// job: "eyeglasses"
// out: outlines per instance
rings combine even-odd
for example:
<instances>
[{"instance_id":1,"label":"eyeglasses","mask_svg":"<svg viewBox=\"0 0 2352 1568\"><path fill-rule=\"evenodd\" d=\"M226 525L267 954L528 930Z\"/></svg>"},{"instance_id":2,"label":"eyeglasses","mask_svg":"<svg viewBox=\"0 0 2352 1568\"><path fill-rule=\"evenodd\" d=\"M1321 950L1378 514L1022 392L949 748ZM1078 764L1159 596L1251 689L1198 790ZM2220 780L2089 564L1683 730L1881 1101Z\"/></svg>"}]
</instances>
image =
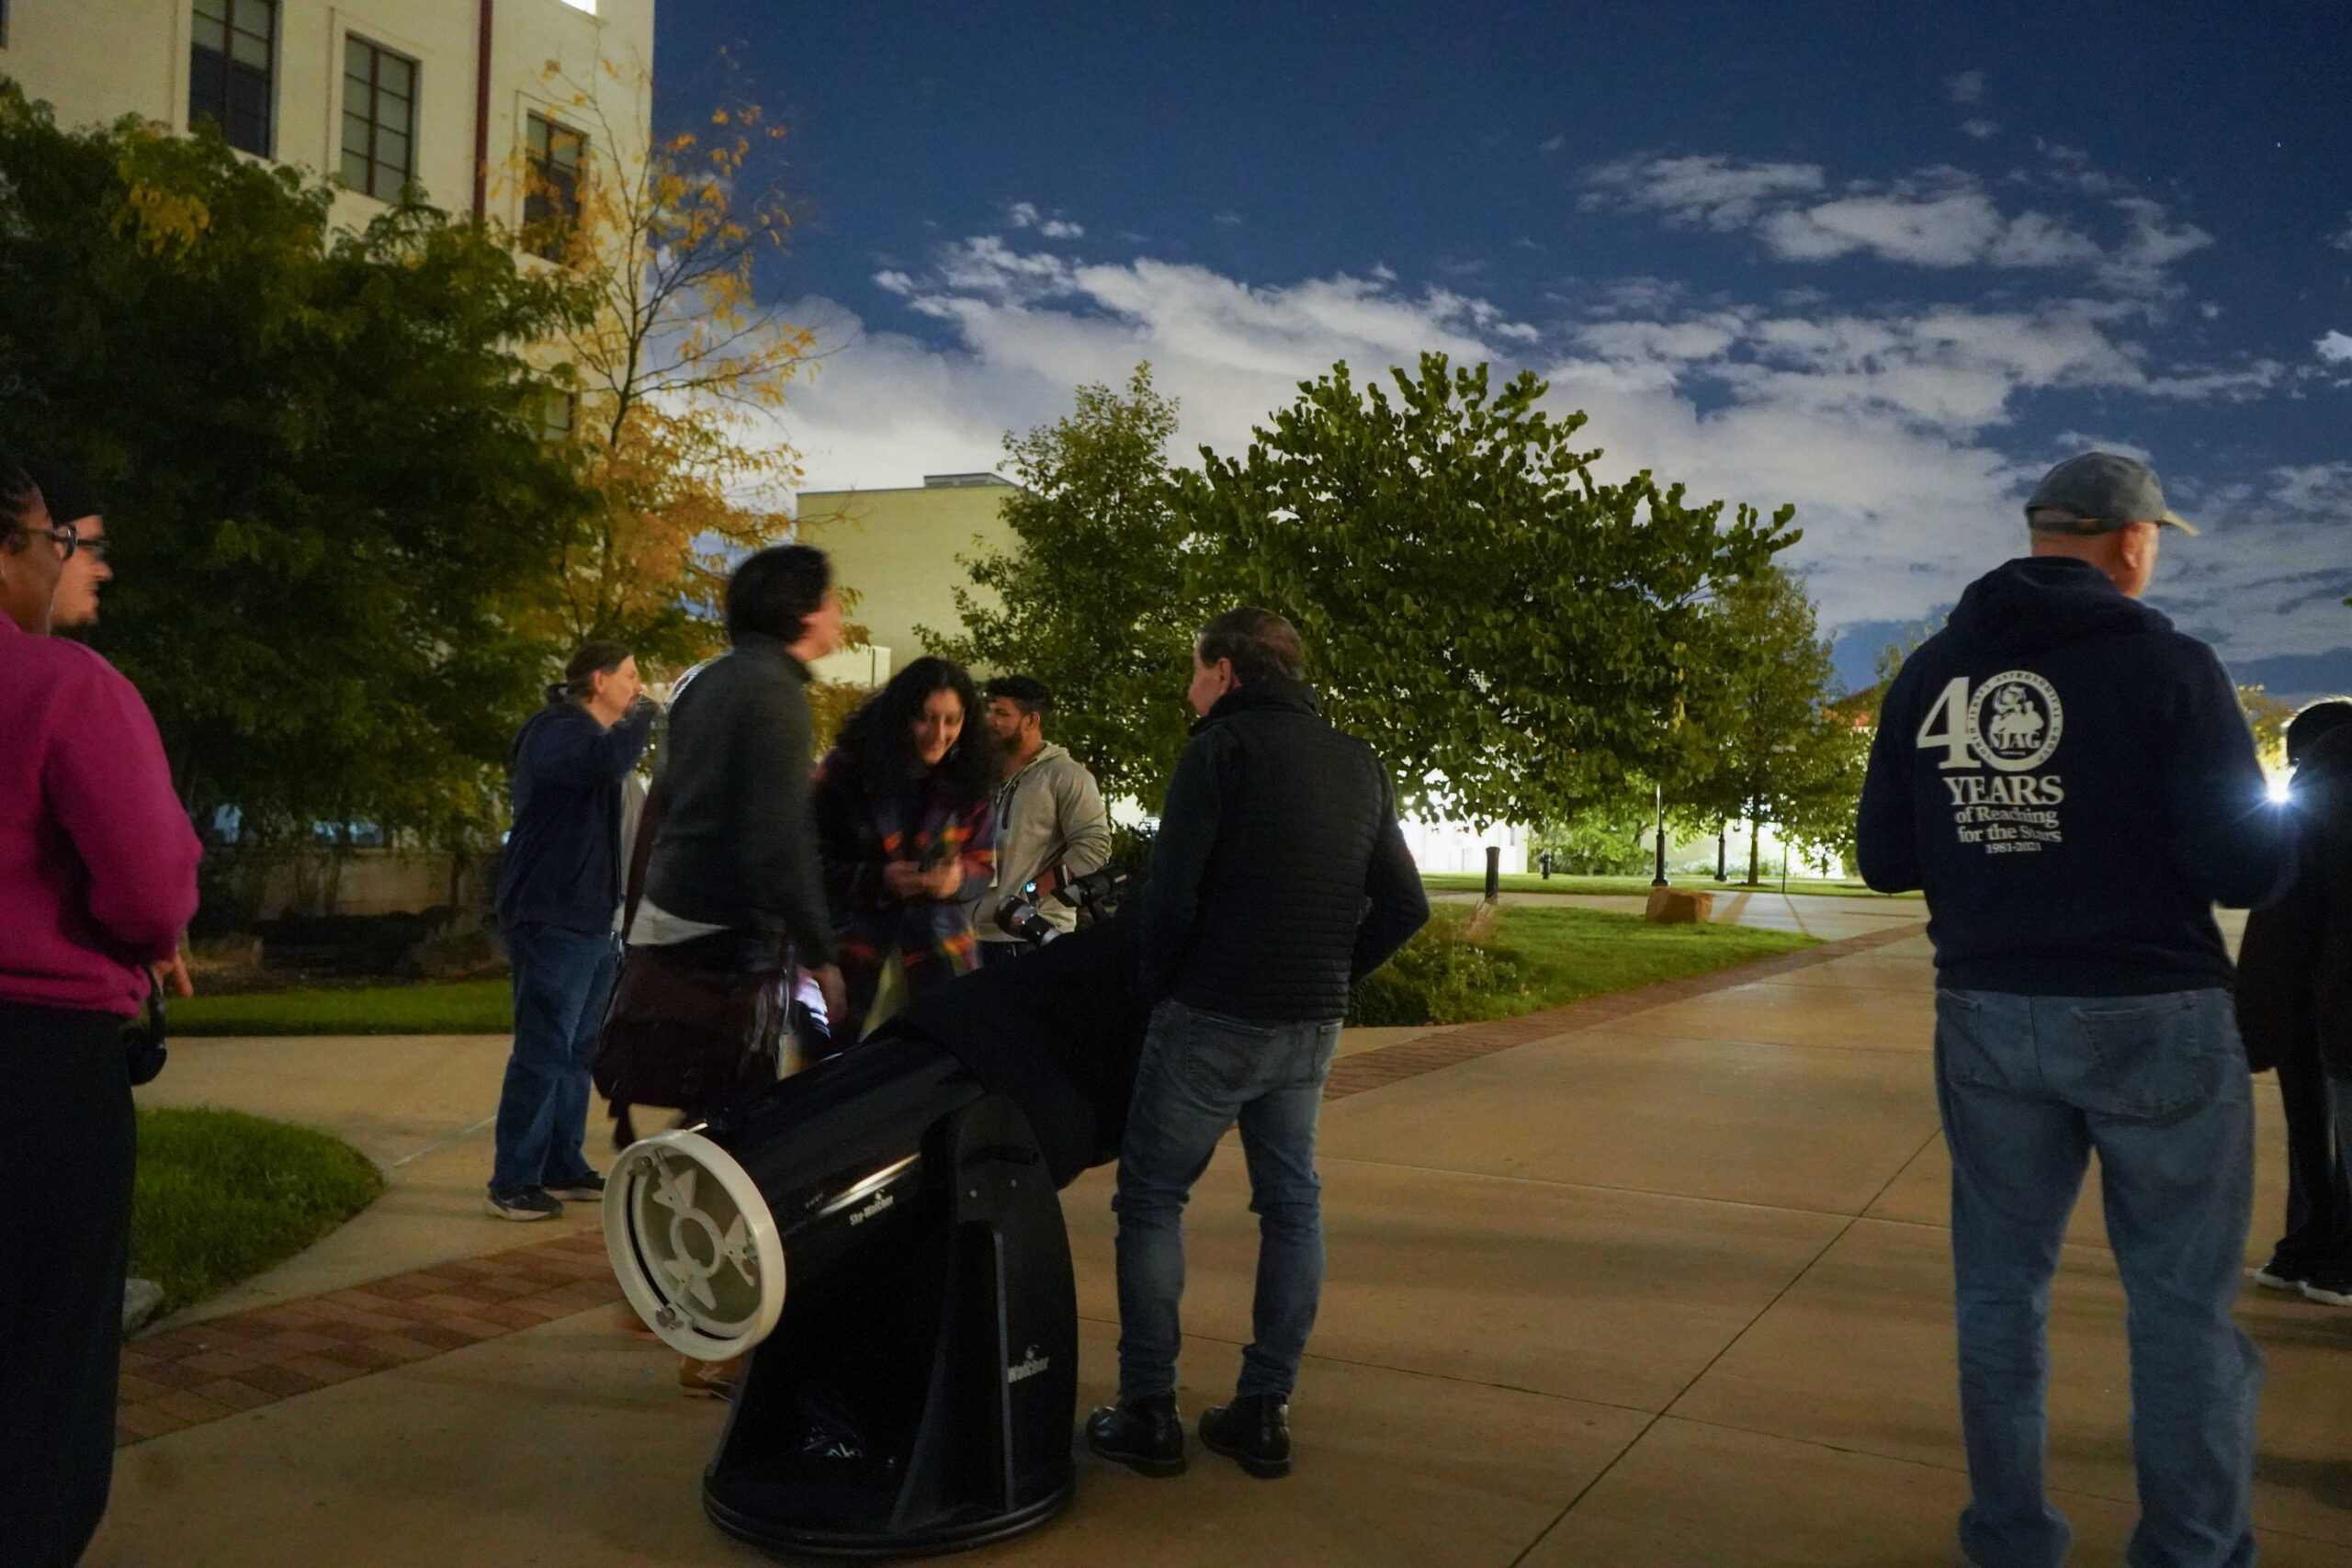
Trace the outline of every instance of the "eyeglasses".
<instances>
[{"instance_id":1,"label":"eyeglasses","mask_svg":"<svg viewBox=\"0 0 2352 1568\"><path fill-rule=\"evenodd\" d=\"M22 527L12 530L10 534L45 537L60 547L64 558L70 559L79 551L86 551L96 558L104 559L109 541L102 536L84 540L71 523L53 523L46 528Z\"/></svg>"}]
</instances>

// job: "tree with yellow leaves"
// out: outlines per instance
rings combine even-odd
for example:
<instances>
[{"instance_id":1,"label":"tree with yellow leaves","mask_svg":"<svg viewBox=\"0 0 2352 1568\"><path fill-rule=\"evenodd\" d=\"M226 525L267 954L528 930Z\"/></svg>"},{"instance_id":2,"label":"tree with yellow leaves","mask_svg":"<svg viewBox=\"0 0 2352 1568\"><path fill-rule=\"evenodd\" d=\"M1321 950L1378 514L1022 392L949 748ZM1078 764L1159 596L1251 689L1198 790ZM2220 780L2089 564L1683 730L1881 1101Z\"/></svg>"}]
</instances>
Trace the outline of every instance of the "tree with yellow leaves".
<instances>
[{"instance_id":1,"label":"tree with yellow leaves","mask_svg":"<svg viewBox=\"0 0 2352 1568\"><path fill-rule=\"evenodd\" d=\"M573 394L551 419L600 501L565 547L561 630L574 641L610 637L634 649L643 661L676 668L716 649L720 592L732 559L784 536L790 521L772 499L799 474L795 453L773 438L762 417L782 406L788 384L808 365L814 339L756 296L760 259L781 252L789 224L787 207L763 155L784 135L753 104L721 106L704 127L655 139L649 124L616 125L602 106L609 102L650 103L650 94L592 94L548 64L548 81L591 130L586 137L527 148L518 175L526 194L523 247L570 270L581 289L582 313L557 344Z\"/></svg>"}]
</instances>

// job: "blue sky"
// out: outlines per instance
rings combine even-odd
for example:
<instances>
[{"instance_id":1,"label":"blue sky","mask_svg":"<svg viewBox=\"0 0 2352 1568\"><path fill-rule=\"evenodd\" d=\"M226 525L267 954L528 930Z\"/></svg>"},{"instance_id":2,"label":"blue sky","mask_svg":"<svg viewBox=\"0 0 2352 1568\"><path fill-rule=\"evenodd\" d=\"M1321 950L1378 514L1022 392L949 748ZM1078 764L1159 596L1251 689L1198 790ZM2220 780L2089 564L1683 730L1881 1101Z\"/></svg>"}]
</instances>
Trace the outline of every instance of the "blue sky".
<instances>
[{"instance_id":1,"label":"blue sky","mask_svg":"<svg viewBox=\"0 0 2352 1568\"><path fill-rule=\"evenodd\" d=\"M2324 0L2228 6L1557 5L791 5L661 0L656 113L669 124L698 120L731 85L780 116L797 238L766 286L820 333L825 360L782 421L814 488L879 487L996 463L1003 432L1057 417L1079 381L1116 381L1145 357L1183 405L1182 445L1232 448L1303 379L1346 357L1361 375L1431 347L1547 376L1555 405L1586 409L1607 470L1649 467L1710 498L1799 507L1801 568L1857 672L1891 626L1932 613L2017 544L2022 494L2051 462L2092 444L2148 455L2205 537L2173 544L2154 601L2278 692L2352 688L2352 9Z\"/></svg>"}]
</instances>

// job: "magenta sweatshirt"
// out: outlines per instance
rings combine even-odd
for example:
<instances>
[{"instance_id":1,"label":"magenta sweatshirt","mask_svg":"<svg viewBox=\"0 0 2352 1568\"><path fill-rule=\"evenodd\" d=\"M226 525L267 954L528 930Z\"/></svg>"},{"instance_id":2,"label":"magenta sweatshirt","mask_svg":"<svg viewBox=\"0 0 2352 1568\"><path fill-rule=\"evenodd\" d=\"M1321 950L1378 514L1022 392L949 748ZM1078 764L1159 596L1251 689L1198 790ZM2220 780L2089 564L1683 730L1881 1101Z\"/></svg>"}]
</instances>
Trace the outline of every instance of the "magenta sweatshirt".
<instances>
[{"instance_id":1,"label":"magenta sweatshirt","mask_svg":"<svg viewBox=\"0 0 2352 1568\"><path fill-rule=\"evenodd\" d=\"M71 640L29 636L0 615L0 1002L133 1016L150 989L144 965L166 960L196 907L199 844L175 794L154 722L136 689L95 651Z\"/></svg>"}]
</instances>

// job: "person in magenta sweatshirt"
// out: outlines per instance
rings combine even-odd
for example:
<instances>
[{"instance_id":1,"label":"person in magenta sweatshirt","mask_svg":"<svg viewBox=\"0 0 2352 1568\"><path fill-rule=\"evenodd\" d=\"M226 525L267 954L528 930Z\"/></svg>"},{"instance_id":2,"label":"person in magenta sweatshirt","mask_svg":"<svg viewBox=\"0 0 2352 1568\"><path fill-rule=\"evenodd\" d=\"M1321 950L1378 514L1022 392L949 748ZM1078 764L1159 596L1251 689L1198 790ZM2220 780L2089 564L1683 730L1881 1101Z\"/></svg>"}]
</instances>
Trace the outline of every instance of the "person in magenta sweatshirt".
<instances>
[{"instance_id":1,"label":"person in magenta sweatshirt","mask_svg":"<svg viewBox=\"0 0 2352 1568\"><path fill-rule=\"evenodd\" d=\"M137 690L92 649L48 636L56 585L78 542L70 525L52 521L39 490L17 461L0 451L0 1102L40 1127L39 1189L0 1206L0 1540L8 1562L46 1566L75 1562L102 1517L108 1491L136 1134L122 1028L142 1009L158 966L175 965L179 935L196 908L198 844L174 791L156 728Z\"/></svg>"}]
</instances>

